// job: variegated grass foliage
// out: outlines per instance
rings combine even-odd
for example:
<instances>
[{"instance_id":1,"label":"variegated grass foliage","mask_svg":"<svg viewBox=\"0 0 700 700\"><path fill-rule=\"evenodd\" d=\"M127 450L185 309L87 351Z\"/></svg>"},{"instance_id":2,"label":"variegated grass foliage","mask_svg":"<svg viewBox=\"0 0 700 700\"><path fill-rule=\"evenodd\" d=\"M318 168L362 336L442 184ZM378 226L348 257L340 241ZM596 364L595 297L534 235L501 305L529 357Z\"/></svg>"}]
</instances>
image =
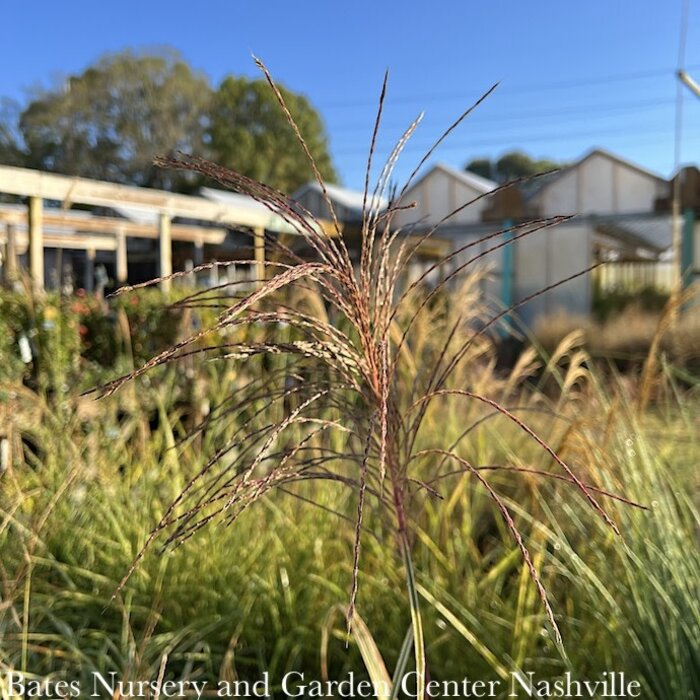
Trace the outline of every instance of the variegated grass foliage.
<instances>
[{"instance_id":1,"label":"variegated grass foliage","mask_svg":"<svg viewBox=\"0 0 700 700\"><path fill-rule=\"evenodd\" d=\"M412 639L417 673L423 678L426 666L418 588L411 553L415 535L414 524L427 500L439 500L452 475L470 473L495 502L521 553L538 592L557 641L562 641L547 593L511 509L492 482L490 470L520 472L567 481L611 530L618 530L600 500L613 494L586 482L528 424L480 389L473 369L487 346L486 336L513 307L486 317L475 315L474 285L460 283L475 276L479 262L488 254L570 217L558 216L517 225L463 245L408 282L407 273L422 244L450 219L479 198L462 204L436 225L411 238L394 225L397 212L413 206L405 196L419 171L440 144L492 91L494 87L461 115L429 149L400 189L389 186L395 164L422 117L411 123L390 154L372 189L370 180L388 81L384 79L369 151L358 257L352 256L326 188L277 87L263 64L258 62L316 176L333 225L331 234L305 209L281 192L193 155L159 159L160 165L194 170L239 193L250 195L291 226L299 236L270 240L265 276L252 291L243 291L235 282L195 291L175 303L183 307L216 309L216 320L182 340L141 367L101 388L105 395L158 366L196 355L206 361L239 363L241 378L235 392L210 412L193 437L216 423L230 428L212 458L188 482L153 529L126 578L156 539L164 546L181 544L211 522L233 524L242 512L275 488L294 494L295 485L310 480L340 484L357 493L353 578L348 583L347 624L351 630L362 568L361 546L365 511L370 507L388 524L403 563L412 616ZM447 444L433 422L440 411L460 412L467 402L476 402L508 419L548 455L550 470L529 470L506 464L482 469L466 460L462 447L470 432ZM466 296L448 312L442 300L446 294ZM379 206L384 196L390 201L386 210Z\"/></svg>"}]
</instances>

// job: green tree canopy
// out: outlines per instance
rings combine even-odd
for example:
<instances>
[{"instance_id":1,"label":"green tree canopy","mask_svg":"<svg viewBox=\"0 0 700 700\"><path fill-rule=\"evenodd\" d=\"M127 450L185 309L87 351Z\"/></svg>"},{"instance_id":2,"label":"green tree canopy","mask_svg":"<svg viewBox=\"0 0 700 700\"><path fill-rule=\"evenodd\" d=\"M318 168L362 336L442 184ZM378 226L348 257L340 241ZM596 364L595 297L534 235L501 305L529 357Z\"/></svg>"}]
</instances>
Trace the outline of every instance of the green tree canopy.
<instances>
[{"instance_id":1,"label":"green tree canopy","mask_svg":"<svg viewBox=\"0 0 700 700\"><path fill-rule=\"evenodd\" d=\"M564 165L549 159L535 159L521 151L511 151L504 154L496 160L489 158L477 158L472 160L465 166L465 170L501 183L514 179L548 171Z\"/></svg>"},{"instance_id":2,"label":"green tree canopy","mask_svg":"<svg viewBox=\"0 0 700 700\"><path fill-rule=\"evenodd\" d=\"M304 153L293 132L272 91L265 81L229 76L222 83L214 95L210 114L209 143L213 159L220 164L288 193L312 179L312 172ZM279 86L280 91L301 132L322 176L329 182L334 182L337 178L328 150L328 143L323 123L318 113L304 96Z\"/></svg>"},{"instance_id":3,"label":"green tree canopy","mask_svg":"<svg viewBox=\"0 0 700 700\"><path fill-rule=\"evenodd\" d=\"M488 158L477 158L469 162L465 168L465 170L488 179L494 179L494 164L492 160Z\"/></svg>"},{"instance_id":4,"label":"green tree canopy","mask_svg":"<svg viewBox=\"0 0 700 700\"><path fill-rule=\"evenodd\" d=\"M8 165L14 165L18 166L24 164L24 155L21 146L21 137L18 131L19 114L20 110L19 105L15 102L6 98L0 98L0 163Z\"/></svg>"},{"instance_id":5,"label":"green tree canopy","mask_svg":"<svg viewBox=\"0 0 700 700\"><path fill-rule=\"evenodd\" d=\"M205 76L194 71L175 50L164 50L156 54L139 54L129 51L106 56L80 74L70 77L57 87L36 92L23 109L11 110L9 102L0 104L0 163L22 165L39 169L117 182L187 191L199 184L199 176L153 167L153 156L181 151L204 156L289 193L312 177L311 169L273 93L265 81L228 76L214 92ZM323 176L332 182L337 177L328 151L327 137L321 117L304 96L279 87Z\"/></svg>"},{"instance_id":6,"label":"green tree canopy","mask_svg":"<svg viewBox=\"0 0 700 700\"><path fill-rule=\"evenodd\" d=\"M153 167L152 160L156 154L176 151L201 152L211 91L207 78L193 72L177 53L169 51L156 55L138 55L128 51L104 57L80 75L71 77L60 87L36 95L21 114L20 127L26 151L26 162L30 167L120 182L159 187L176 187L174 180L184 176Z\"/></svg>"}]
</instances>

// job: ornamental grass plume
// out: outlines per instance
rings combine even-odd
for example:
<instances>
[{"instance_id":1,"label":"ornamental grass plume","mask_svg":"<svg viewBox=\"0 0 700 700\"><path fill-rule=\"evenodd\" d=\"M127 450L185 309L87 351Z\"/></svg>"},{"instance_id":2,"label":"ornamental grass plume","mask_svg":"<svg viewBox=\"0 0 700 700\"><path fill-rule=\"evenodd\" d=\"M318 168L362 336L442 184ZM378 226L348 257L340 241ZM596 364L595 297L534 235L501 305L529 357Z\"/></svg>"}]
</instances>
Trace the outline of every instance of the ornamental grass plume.
<instances>
[{"instance_id":1,"label":"ornamental grass plume","mask_svg":"<svg viewBox=\"0 0 700 700\"><path fill-rule=\"evenodd\" d=\"M497 86L493 86L449 127L421 159L401 189L390 192L390 178L400 154L421 121L422 115L411 123L392 150L371 190L370 177L386 94L387 75L383 82L367 160L359 252L354 260L323 181L306 144L266 66L256 59L312 168L333 223L330 234L311 213L279 191L206 160L190 155L157 158L158 165L192 170L259 201L299 233L293 240L271 239L265 277L245 292L234 281L191 293L175 305L216 310L215 320L151 359L140 368L100 388L104 396L158 366L192 356L240 364L242 378L237 393L213 409L196 432L217 424L226 426L224 443L182 490L153 529L121 584L125 583L147 549L159 538L165 546L180 544L214 521L232 525L242 512L275 488L292 494L295 485L309 481L340 483L356 493L355 538L347 617L349 631L355 614L365 509L375 508L390 524L403 563L410 609L419 699L424 697L426 662L420 607L412 558L413 526L422 498L438 498L439 492L420 476L451 462L455 473L469 472L488 491L515 539L534 582L557 641L561 641L554 613L525 543L506 504L483 471L460 456L457 444L443 445L439 435L426 436L432 448L417 449L426 443L424 420L431 409L476 401L509 418L550 456L554 471L537 473L570 482L611 529L618 530L598 498L611 495L583 482L564 460L522 420L495 401L466 385L456 385L457 370L479 353L485 333L517 305L475 326L468 307L426 343L416 332L424 318L433 319L442 294L473 269L484 256L534 232L569 219L560 215L510 227L466 244L437 261L408 285L406 272L422 244L455 215L486 194L464 203L430 229L410 238L393 223L398 212L414 206L404 198L419 171L438 146ZM451 270L430 288L427 279L444 269ZM145 285L137 285L117 291L122 293ZM380 205L388 194L388 207Z\"/></svg>"}]
</instances>

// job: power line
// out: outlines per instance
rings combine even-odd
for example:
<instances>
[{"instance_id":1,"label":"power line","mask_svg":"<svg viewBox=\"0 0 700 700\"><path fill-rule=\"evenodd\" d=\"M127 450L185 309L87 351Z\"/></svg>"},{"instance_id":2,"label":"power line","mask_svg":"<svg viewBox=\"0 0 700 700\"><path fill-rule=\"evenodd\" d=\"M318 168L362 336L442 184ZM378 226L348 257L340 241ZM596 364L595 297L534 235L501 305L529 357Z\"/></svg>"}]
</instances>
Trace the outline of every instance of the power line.
<instances>
[{"instance_id":1,"label":"power line","mask_svg":"<svg viewBox=\"0 0 700 700\"><path fill-rule=\"evenodd\" d=\"M578 105L563 109L520 111L516 114L487 116L481 119L477 116L473 117L465 124L465 128L487 124L512 122L521 123L530 119L542 119L575 116L588 119L615 113L635 112L641 110L659 107L671 107L676 101L672 99L655 99L632 103L627 102L609 105ZM347 125L333 126L333 134L369 131L367 123L355 122ZM402 128L406 126L405 122L382 123L383 130L389 129Z\"/></svg>"},{"instance_id":2,"label":"power line","mask_svg":"<svg viewBox=\"0 0 700 700\"><path fill-rule=\"evenodd\" d=\"M572 131L555 133L528 135L527 133L513 134L503 134L489 139L473 140L456 143L449 143L441 147L441 152L461 150L467 153L476 147L489 146L496 146L511 142L518 142L526 144L540 142L558 142L580 138L588 138L594 141L598 141L617 136L629 136L638 142L642 137L655 136L665 136L670 139L674 137L673 128L667 124L661 128L647 129L631 129L628 125L619 129L607 130ZM359 147L333 150L335 156L347 155L366 154L366 148ZM419 150L424 151L430 144L423 142L410 142L403 151L408 152ZM389 147L377 151L388 153ZM700 137L699 133L694 139Z\"/></svg>"},{"instance_id":3,"label":"power line","mask_svg":"<svg viewBox=\"0 0 700 700\"><path fill-rule=\"evenodd\" d=\"M576 81L563 81L526 85L502 86L499 91L502 94L528 94L532 93L574 89L587 86L600 85L662 77L669 77L675 74L677 68L670 67L662 69L625 73L621 74L587 78ZM466 90L441 93L428 93L393 96L389 93L388 104L408 104L412 103L423 104L456 99L464 100ZM320 105L324 111L329 109L366 106L370 107L376 105L376 100L353 99L349 100L333 101ZM700 69L700 64L687 66L687 70Z\"/></svg>"},{"instance_id":4,"label":"power line","mask_svg":"<svg viewBox=\"0 0 700 700\"><path fill-rule=\"evenodd\" d=\"M682 138L683 124L683 100L684 96L683 87L679 79L676 82L676 97L674 147L674 170L678 169L681 159ZM676 74L685 70L685 57L687 41L689 8L690 4L689 0L681 0L681 14L679 34L679 44Z\"/></svg>"}]
</instances>

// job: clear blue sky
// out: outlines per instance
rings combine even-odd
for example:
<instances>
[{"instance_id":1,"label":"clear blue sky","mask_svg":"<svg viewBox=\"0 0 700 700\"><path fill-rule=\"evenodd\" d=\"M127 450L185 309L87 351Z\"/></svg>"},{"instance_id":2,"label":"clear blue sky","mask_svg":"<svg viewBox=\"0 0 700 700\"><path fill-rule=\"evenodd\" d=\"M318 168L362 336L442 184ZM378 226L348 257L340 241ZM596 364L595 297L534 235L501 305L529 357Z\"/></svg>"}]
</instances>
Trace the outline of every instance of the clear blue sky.
<instances>
[{"instance_id":1,"label":"clear blue sky","mask_svg":"<svg viewBox=\"0 0 700 700\"><path fill-rule=\"evenodd\" d=\"M427 113L423 124L406 151L397 177L406 176L426 146L452 118L495 82L501 81L497 92L442 147L436 159L460 168L474 156L496 156L517 146L535 155L572 160L593 146L603 146L666 176L673 170L674 109L682 0L624 0L584 2L503 0L499 2L445 1L388 3L350 2L268 2L127 0L100 2L79 0L71 2L5 2L2 9L4 30L0 47L0 96L23 100L33 85L50 85L53 79L79 72L105 52L170 44L215 84L227 73L256 75L250 53L260 56L280 82L307 95L325 119L335 163L346 186L361 187L375 103L384 70L390 69L390 88L380 155L421 109ZM700 161L700 100L685 91L682 161ZM700 0L691 0L685 66L700 80Z\"/></svg>"}]
</instances>

